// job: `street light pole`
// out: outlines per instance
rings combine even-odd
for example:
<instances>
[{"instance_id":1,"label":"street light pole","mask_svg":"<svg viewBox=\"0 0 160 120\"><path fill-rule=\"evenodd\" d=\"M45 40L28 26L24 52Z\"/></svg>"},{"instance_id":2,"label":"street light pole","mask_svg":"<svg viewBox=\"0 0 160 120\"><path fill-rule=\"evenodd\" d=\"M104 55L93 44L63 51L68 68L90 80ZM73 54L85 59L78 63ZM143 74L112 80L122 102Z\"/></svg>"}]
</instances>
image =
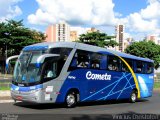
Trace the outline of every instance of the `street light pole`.
<instances>
[{"instance_id":1,"label":"street light pole","mask_svg":"<svg viewBox=\"0 0 160 120\"><path fill-rule=\"evenodd\" d=\"M6 60L8 56L7 51L7 43L6 46Z\"/></svg>"},{"instance_id":2,"label":"street light pole","mask_svg":"<svg viewBox=\"0 0 160 120\"><path fill-rule=\"evenodd\" d=\"M7 49L7 43L5 43L5 62L6 62L8 56ZM6 75L7 74L7 70L5 66L5 74L4 79ZM5 64L6 64L7 63L5 63Z\"/></svg>"},{"instance_id":3,"label":"street light pole","mask_svg":"<svg viewBox=\"0 0 160 120\"><path fill-rule=\"evenodd\" d=\"M7 43L5 43L5 53L6 51L5 57L7 61L8 53L8 49L7 51L8 47L7 49ZM5 37L9 39L11 34L6 32L5 34L7 36ZM7 70L5 68L5 74L7 74Z\"/></svg>"}]
</instances>

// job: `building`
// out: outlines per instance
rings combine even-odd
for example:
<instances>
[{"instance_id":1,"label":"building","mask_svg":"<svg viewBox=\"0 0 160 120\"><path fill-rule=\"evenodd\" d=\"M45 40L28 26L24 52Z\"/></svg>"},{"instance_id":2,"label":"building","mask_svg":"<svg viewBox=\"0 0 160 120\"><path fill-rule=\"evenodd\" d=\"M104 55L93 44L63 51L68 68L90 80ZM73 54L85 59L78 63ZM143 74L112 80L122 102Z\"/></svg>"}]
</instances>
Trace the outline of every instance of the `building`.
<instances>
[{"instance_id":1,"label":"building","mask_svg":"<svg viewBox=\"0 0 160 120\"><path fill-rule=\"evenodd\" d=\"M87 33L98 32L100 31L95 28L93 26L91 29L87 30Z\"/></svg>"},{"instance_id":2,"label":"building","mask_svg":"<svg viewBox=\"0 0 160 120\"><path fill-rule=\"evenodd\" d=\"M70 31L70 40L72 41L76 41L78 38L77 31Z\"/></svg>"},{"instance_id":3,"label":"building","mask_svg":"<svg viewBox=\"0 0 160 120\"><path fill-rule=\"evenodd\" d=\"M49 42L53 42L66 41L70 41L70 26L66 23L64 22L62 23L48 26L47 31L46 29L46 34L47 36L45 41Z\"/></svg>"},{"instance_id":4,"label":"building","mask_svg":"<svg viewBox=\"0 0 160 120\"><path fill-rule=\"evenodd\" d=\"M151 41L155 43L156 44L160 45L160 36L154 35L150 35L146 37L147 42L148 41Z\"/></svg>"},{"instance_id":5,"label":"building","mask_svg":"<svg viewBox=\"0 0 160 120\"><path fill-rule=\"evenodd\" d=\"M131 38L126 38L124 41L124 50L130 45L134 42L133 38L129 37Z\"/></svg>"},{"instance_id":6,"label":"building","mask_svg":"<svg viewBox=\"0 0 160 120\"><path fill-rule=\"evenodd\" d=\"M157 44L157 41L156 36L152 35L148 35L150 36L147 36L147 41L151 41Z\"/></svg>"},{"instance_id":7,"label":"building","mask_svg":"<svg viewBox=\"0 0 160 120\"><path fill-rule=\"evenodd\" d=\"M124 50L124 25L117 25L115 30L116 32L116 42L120 44L118 45L120 46L116 47L116 50L123 52Z\"/></svg>"},{"instance_id":8,"label":"building","mask_svg":"<svg viewBox=\"0 0 160 120\"><path fill-rule=\"evenodd\" d=\"M158 45L160 45L160 37L158 40Z\"/></svg>"}]
</instances>

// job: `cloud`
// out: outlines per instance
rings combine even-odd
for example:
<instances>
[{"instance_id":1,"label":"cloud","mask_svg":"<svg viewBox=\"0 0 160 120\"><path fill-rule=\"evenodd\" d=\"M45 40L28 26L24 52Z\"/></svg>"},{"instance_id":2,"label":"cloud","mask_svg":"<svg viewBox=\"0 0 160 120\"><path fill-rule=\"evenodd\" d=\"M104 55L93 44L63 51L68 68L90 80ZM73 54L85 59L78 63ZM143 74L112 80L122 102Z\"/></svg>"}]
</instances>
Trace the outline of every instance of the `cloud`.
<instances>
[{"instance_id":1,"label":"cloud","mask_svg":"<svg viewBox=\"0 0 160 120\"><path fill-rule=\"evenodd\" d=\"M88 27L96 27L96 28L101 30L101 29L105 32L110 32L109 34L115 33L114 29L114 25L119 24L124 24L125 26L126 31L131 35L129 36L134 36L137 40L139 36L140 37L142 37L138 39L144 38L147 34L160 34L160 0L148 0L146 8L141 9L137 12L130 13L127 17L123 17L123 13L115 12L114 9L115 4L114 4L112 0L36 0L38 4L39 7L35 13L29 15L28 18L29 23L35 25L39 25L46 26L50 24L54 24L58 23L62 21L66 21L68 23L72 26L80 26L82 27L74 27L77 28L78 34L84 33L84 32L87 28ZM85 26L84 29L82 26ZM138 37L135 36L138 35ZM107 29L109 28L110 30Z\"/></svg>"},{"instance_id":2,"label":"cloud","mask_svg":"<svg viewBox=\"0 0 160 120\"><path fill-rule=\"evenodd\" d=\"M160 16L160 9L159 11L160 5L160 1L158 0L149 0L149 4L150 3L147 7L147 8L141 10L140 13L144 19L152 19L159 18Z\"/></svg>"},{"instance_id":3,"label":"cloud","mask_svg":"<svg viewBox=\"0 0 160 120\"><path fill-rule=\"evenodd\" d=\"M143 34L143 37L148 34L152 34L155 33L160 34L160 21L159 23L160 19L160 10L159 12L160 4L160 0L148 0L148 4L146 8L142 9L138 12L132 13L126 17L124 18L117 19L117 23L120 23L125 25L129 32L134 34L136 33L140 33L136 35L140 35L142 37Z\"/></svg>"},{"instance_id":4,"label":"cloud","mask_svg":"<svg viewBox=\"0 0 160 120\"><path fill-rule=\"evenodd\" d=\"M17 5L16 4L22 0L1 0L0 3L0 13L1 11L0 16L0 22L5 21L7 19L11 19L22 14L22 12L19 6Z\"/></svg>"},{"instance_id":5,"label":"cloud","mask_svg":"<svg viewBox=\"0 0 160 120\"><path fill-rule=\"evenodd\" d=\"M42 25L53 24L57 23L61 21L65 21L72 25L114 25L116 21L115 22L115 17L113 9L114 7L114 3L111 1L113 0L36 0L39 6L39 7L35 13L29 15L28 18L29 23L34 24Z\"/></svg>"},{"instance_id":6,"label":"cloud","mask_svg":"<svg viewBox=\"0 0 160 120\"><path fill-rule=\"evenodd\" d=\"M135 31L140 32L151 32L155 30L156 30L157 25L157 21L153 19L151 20L147 20L143 19L141 14L135 13L133 14L131 14L128 18L128 26L130 27L130 31L134 31L137 32Z\"/></svg>"},{"instance_id":7,"label":"cloud","mask_svg":"<svg viewBox=\"0 0 160 120\"><path fill-rule=\"evenodd\" d=\"M77 33L78 35L86 33L87 30L91 30L90 29L89 27L84 27L78 26L76 27L71 27L70 30L73 31L77 31Z\"/></svg>"},{"instance_id":8,"label":"cloud","mask_svg":"<svg viewBox=\"0 0 160 120\"><path fill-rule=\"evenodd\" d=\"M123 15L121 13L117 12L115 12L115 17L122 17Z\"/></svg>"}]
</instances>

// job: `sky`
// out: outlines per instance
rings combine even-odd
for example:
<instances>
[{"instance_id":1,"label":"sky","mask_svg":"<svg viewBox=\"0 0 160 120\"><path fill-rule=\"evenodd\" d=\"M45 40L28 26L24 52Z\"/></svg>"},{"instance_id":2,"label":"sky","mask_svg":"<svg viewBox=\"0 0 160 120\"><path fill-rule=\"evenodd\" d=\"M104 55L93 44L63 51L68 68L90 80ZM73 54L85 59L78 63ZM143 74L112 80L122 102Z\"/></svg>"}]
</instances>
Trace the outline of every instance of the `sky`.
<instances>
[{"instance_id":1,"label":"sky","mask_svg":"<svg viewBox=\"0 0 160 120\"><path fill-rule=\"evenodd\" d=\"M77 30L79 34L84 33L88 28L94 27L110 35L115 35L115 25L120 24L124 24L125 28L125 37L132 37L136 40L142 40L145 36L150 35L160 35L160 0L0 0L0 22L4 22L7 19L21 20L22 18L25 26L39 31L45 32L48 25L58 23L64 21L71 25L71 29Z\"/></svg>"}]
</instances>

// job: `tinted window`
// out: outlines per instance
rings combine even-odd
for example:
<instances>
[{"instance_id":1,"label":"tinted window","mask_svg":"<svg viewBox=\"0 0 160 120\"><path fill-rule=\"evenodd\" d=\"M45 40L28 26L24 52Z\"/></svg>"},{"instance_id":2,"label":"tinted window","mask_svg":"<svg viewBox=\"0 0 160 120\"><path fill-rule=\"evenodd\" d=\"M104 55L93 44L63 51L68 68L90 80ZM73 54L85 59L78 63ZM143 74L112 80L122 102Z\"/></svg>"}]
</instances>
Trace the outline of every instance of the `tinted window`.
<instances>
[{"instance_id":1,"label":"tinted window","mask_svg":"<svg viewBox=\"0 0 160 120\"><path fill-rule=\"evenodd\" d=\"M122 62L122 71L125 72L130 72L130 71L127 65L122 61L121 64ZM132 60L128 59L123 58L125 59L124 60L128 63L131 68L133 68L133 65Z\"/></svg>"},{"instance_id":2,"label":"tinted window","mask_svg":"<svg viewBox=\"0 0 160 120\"><path fill-rule=\"evenodd\" d=\"M144 62L140 61L135 61L136 65L135 63L136 68L135 66L135 72L140 73L144 73L144 67L145 69Z\"/></svg>"},{"instance_id":3,"label":"tinted window","mask_svg":"<svg viewBox=\"0 0 160 120\"><path fill-rule=\"evenodd\" d=\"M150 74L148 73L153 73L154 67L153 63L146 63L146 73L147 73Z\"/></svg>"},{"instance_id":4,"label":"tinted window","mask_svg":"<svg viewBox=\"0 0 160 120\"><path fill-rule=\"evenodd\" d=\"M89 68L89 61L90 57L89 56L89 52L79 51L81 50L77 51L76 55L74 56L77 57L77 67L84 68Z\"/></svg>"},{"instance_id":5,"label":"tinted window","mask_svg":"<svg viewBox=\"0 0 160 120\"><path fill-rule=\"evenodd\" d=\"M51 48L49 53L56 54L60 54L60 56L64 56L68 57L72 49L73 48L68 48L60 47L58 48Z\"/></svg>"},{"instance_id":6,"label":"tinted window","mask_svg":"<svg viewBox=\"0 0 160 120\"><path fill-rule=\"evenodd\" d=\"M120 69L120 61L118 57L114 56L108 56L108 68L107 66L108 70L116 71L119 71Z\"/></svg>"},{"instance_id":7,"label":"tinted window","mask_svg":"<svg viewBox=\"0 0 160 120\"><path fill-rule=\"evenodd\" d=\"M92 52L81 50L77 50L72 60L69 70L75 69L78 68L83 68L98 69L106 69L106 61L107 57L108 56L104 55L98 53Z\"/></svg>"},{"instance_id":8,"label":"tinted window","mask_svg":"<svg viewBox=\"0 0 160 120\"><path fill-rule=\"evenodd\" d=\"M91 60L90 65L91 63L90 67L93 69L106 69L106 65L107 57L108 56L97 53L92 53L91 56Z\"/></svg>"},{"instance_id":9,"label":"tinted window","mask_svg":"<svg viewBox=\"0 0 160 120\"><path fill-rule=\"evenodd\" d=\"M42 69L42 81L45 82L53 79L59 76L60 70L58 68L59 62L56 60L45 60L47 61L43 64Z\"/></svg>"},{"instance_id":10,"label":"tinted window","mask_svg":"<svg viewBox=\"0 0 160 120\"><path fill-rule=\"evenodd\" d=\"M100 69L100 63L101 55L100 55L96 53L92 53L91 55L91 59L90 66L91 64L90 68L95 69Z\"/></svg>"},{"instance_id":11,"label":"tinted window","mask_svg":"<svg viewBox=\"0 0 160 120\"><path fill-rule=\"evenodd\" d=\"M90 60L89 52L80 50L77 50L72 60L70 67L73 68L78 68L76 67L81 68L89 68L89 60L90 62L89 58Z\"/></svg>"}]
</instances>

